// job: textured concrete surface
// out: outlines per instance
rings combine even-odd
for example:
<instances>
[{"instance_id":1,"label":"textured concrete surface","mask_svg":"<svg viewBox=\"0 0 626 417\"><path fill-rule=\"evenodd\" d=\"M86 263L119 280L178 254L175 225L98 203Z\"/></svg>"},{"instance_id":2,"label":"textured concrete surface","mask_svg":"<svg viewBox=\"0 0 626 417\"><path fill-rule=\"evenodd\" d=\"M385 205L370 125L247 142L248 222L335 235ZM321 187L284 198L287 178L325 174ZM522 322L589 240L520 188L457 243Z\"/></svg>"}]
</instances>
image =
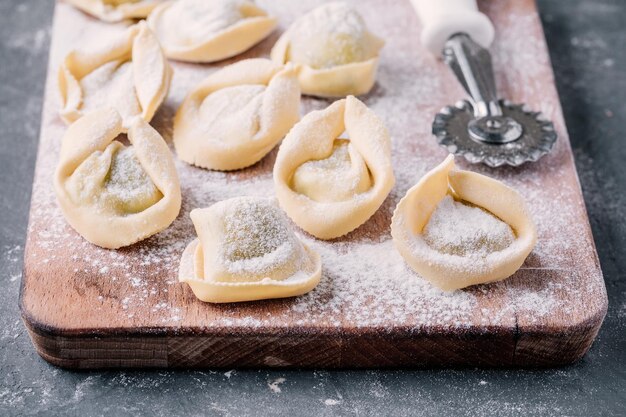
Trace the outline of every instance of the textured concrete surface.
<instances>
[{"instance_id":1,"label":"textured concrete surface","mask_svg":"<svg viewBox=\"0 0 626 417\"><path fill-rule=\"evenodd\" d=\"M626 140L626 4L622 1L538 0L579 172L609 295L609 311L597 340L586 358L573 366L550 370L294 371L180 371L68 372L52 367L38 357L21 322L17 306L23 246L37 141L53 4L51 0L0 1L0 201L0 288L0 415L104 415L111 416L152 415L248 415L259 414L312 416L327 415L512 415L626 416L626 263L624 256L626 245Z\"/></svg>"}]
</instances>

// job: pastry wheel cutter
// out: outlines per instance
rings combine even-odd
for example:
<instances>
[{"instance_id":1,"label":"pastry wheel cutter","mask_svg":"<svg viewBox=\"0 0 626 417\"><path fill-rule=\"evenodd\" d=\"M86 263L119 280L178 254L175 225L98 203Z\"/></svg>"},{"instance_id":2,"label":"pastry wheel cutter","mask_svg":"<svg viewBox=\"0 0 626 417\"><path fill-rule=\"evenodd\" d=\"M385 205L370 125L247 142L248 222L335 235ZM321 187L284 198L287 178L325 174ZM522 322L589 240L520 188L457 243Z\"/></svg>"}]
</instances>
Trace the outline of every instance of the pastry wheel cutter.
<instances>
[{"instance_id":1,"label":"pastry wheel cutter","mask_svg":"<svg viewBox=\"0 0 626 417\"><path fill-rule=\"evenodd\" d=\"M483 163L492 167L504 165L518 166L529 161L536 161L551 150L557 137L553 124L542 117L540 113L531 111L524 104L514 104L498 97L488 48L494 37L494 28L489 18L478 10L475 0L411 0L414 7L423 25L421 40L424 46L436 55L440 54L471 98L460 101L454 105L444 107L435 117L431 132L436 136L438 143L456 155L461 155L472 163Z\"/></svg>"}]
</instances>

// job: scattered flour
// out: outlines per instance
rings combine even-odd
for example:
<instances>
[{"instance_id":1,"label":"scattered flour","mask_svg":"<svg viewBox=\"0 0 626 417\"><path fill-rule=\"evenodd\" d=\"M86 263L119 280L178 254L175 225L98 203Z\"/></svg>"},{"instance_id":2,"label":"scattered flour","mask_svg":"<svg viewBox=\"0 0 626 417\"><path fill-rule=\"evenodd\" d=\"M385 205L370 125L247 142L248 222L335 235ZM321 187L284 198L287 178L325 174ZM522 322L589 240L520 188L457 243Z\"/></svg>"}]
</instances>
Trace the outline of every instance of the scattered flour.
<instances>
[{"instance_id":1,"label":"scattered flour","mask_svg":"<svg viewBox=\"0 0 626 417\"><path fill-rule=\"evenodd\" d=\"M432 214L424 229L423 238L433 248L443 253L454 255L471 257L476 256L483 256L503 250L514 241L515 236L510 226L488 212L478 207L470 206L462 202L455 201L451 196L446 196L439 204Z\"/></svg>"},{"instance_id":2,"label":"scattered flour","mask_svg":"<svg viewBox=\"0 0 626 417\"><path fill-rule=\"evenodd\" d=\"M171 228L130 250L104 251L84 242L65 223L55 205L50 180L57 158L59 139L65 128L57 119L56 85L49 86L33 203L33 222L29 260L33 266L59 268L60 264L71 263L74 276L57 276L71 294L80 289L124 318L118 302L128 293L134 294L127 302L129 309L147 318L155 307L164 325L178 327L193 299L176 280L177 260L194 233L187 214L190 209L237 195L271 195L271 155L255 168L226 175L194 169L177 162L185 195L183 212ZM407 385L406 372L388 371L361 376L368 379L381 378L386 386L405 387L382 401L378 396L358 406L346 399L345 406L358 412L384 414L395 405L402 415L435 414L445 407L475 415L566 415L592 413L593 403L581 409L576 401L556 405L554 398L563 397L563 386L572 384L572 369L539 372L497 371L448 370L418 374L429 384L454 394L449 401L433 401L432 395L418 386ZM410 185L445 156L437 152L429 133L434 101L439 105L449 102L439 92L454 85L436 76L437 64L410 52L418 36L417 31L399 38L397 21L415 21L415 16L394 15L392 20L375 20L376 7L363 7L367 20L378 26L372 28L387 39L376 88L395 98L391 103L375 92L366 100L388 124L394 140L394 157L398 185L382 210L387 220L390 210ZM557 268L567 265L566 259L585 256L592 242L581 225L570 222L584 209L576 195L577 191L563 174L564 143L560 139L554 152L542 166L563 189L556 193L540 186L535 168L497 170L498 176L522 192L529 204L538 227L540 241L524 268ZM7 373L5 383L11 385L0 389L0 406L12 413L49 413L52 407L74 409L78 402L102 395L102 386L111 391L133 389L148 392L181 392L180 379L173 377L178 372L135 373L115 372L110 377L68 373L50 367L51 378L41 378L31 383L16 383L15 373ZM555 295L565 287L568 293L581 300L599 289L595 270L584 270L578 275L565 270L562 279L541 289L514 278L503 283L480 287L468 292L488 324L500 323L508 313L531 319L556 310L567 319L568 301ZM347 256L351 246L342 240L336 244L319 242L319 247L327 246L324 285L313 292L319 294L316 318L339 314L338 310L360 298L358 291L370 283L360 281L366 267L351 271L336 289L331 284L335 276L353 266L337 267L345 260L333 258L337 253ZM523 76L520 87L532 89L528 97L546 89L540 78L532 76L542 70L545 54L540 43L530 54L524 53L528 41L528 17L512 15L506 31L498 32L499 39L505 36L518 43L497 42L492 49L500 59L511 59ZM312 371L313 379L297 383L317 394L313 401L332 407L342 402L331 391L338 388L347 396L364 387L359 377L342 386L352 375L346 372L338 382L336 372ZM213 67L179 65L177 85L170 93L170 100L154 122L167 137L171 116L184 95ZM407 306L417 299L429 315L432 324L441 321L439 305L443 295L418 284L418 288L406 296ZM203 393L224 379L216 371L192 371L187 376L190 388ZM500 381L516 380L518 392L527 393L539 385L544 395L529 402L525 396L492 395L490 387ZM78 27L56 28L55 43L65 46L68 38L80 42L84 36L97 36L94 31L82 31L81 13L72 12ZM483 301L512 283L510 300L524 308L512 306L505 312L497 307L480 311ZM405 280L422 281L408 271L388 269L391 261L380 266L382 281L393 284ZM357 241L355 245L369 244L371 249L358 251L359 256L375 253L382 259L394 249L388 244L379 246L383 238ZM4 341L26 336L22 320L4 323L0 336ZM282 21L290 21L301 12L301 2L291 1L274 8ZM21 247L12 245L2 248L16 271L21 263ZM223 398L206 405L223 415L238 414ZM118 280L110 292L99 292L83 282L100 284L108 279ZM307 109L326 106L325 100L306 99ZM167 413L163 399L145 407ZM130 287L130 277L137 277L146 285L145 289ZM66 384L75 385L75 397L63 398ZM507 2L482 2L481 7L506 7ZM618 319L626 319L626 303L617 307ZM106 277L93 277L103 265L110 269ZM468 373L484 379L467 386ZM310 313L297 299L286 303ZM266 389L266 379L259 375L256 388ZM232 317L229 322L234 325L245 323L243 317ZM331 308L324 308L325 298L335 298ZM69 5L60 3L57 10L72 11ZM16 7L24 13L30 9L23 3ZM54 80L59 59L52 63ZM382 293L380 307L390 295ZM532 103L550 109L551 103ZM312 324L307 317L302 317L303 325ZM133 411L142 403L128 405ZM547 306L541 306L532 300L541 300ZM117 408L129 412L124 403ZM222 374L227 378L234 373L229 371ZM404 130L412 122L413 130ZM372 287L369 296L380 287ZM271 402L278 397L267 395ZM454 299L464 292L449 296ZM460 308L448 305L441 308Z\"/></svg>"},{"instance_id":3,"label":"scattered flour","mask_svg":"<svg viewBox=\"0 0 626 417\"><path fill-rule=\"evenodd\" d=\"M267 383L270 390L274 393L281 393L282 389L281 391L280 385L284 383L286 379L281 377Z\"/></svg>"},{"instance_id":4,"label":"scattered flour","mask_svg":"<svg viewBox=\"0 0 626 417\"><path fill-rule=\"evenodd\" d=\"M287 268L293 270L299 269L303 251L291 229L285 215L272 200L263 199L239 198L230 201L224 214L224 241L220 247L219 258L229 272L242 276L246 281L250 281L249 275L266 276L277 269Z\"/></svg>"},{"instance_id":5,"label":"scattered flour","mask_svg":"<svg viewBox=\"0 0 626 417\"><path fill-rule=\"evenodd\" d=\"M410 270L393 246L388 229L378 226L389 223L395 204L420 177L443 160L445 152L438 148L429 131L434 110L462 93L427 54L418 54L414 44L419 35L398 32L395 22L409 18L392 13L378 17L366 7L363 16L373 31L388 41L382 51L377 86L363 99L386 124L393 140L392 157L397 184L379 211L359 230L359 234L324 243L292 227L301 239L323 257L323 278L316 289L302 297L270 301L275 315L269 316L254 303L240 305L236 310L220 306L198 305L187 286L177 282L177 269L183 249L196 235L188 212L236 196L273 196L272 168L276 150L249 169L227 173L203 170L176 160L183 196L181 214L168 229L134 246L114 251L94 247L74 232L67 224L55 202L51 181L58 158L60 140L66 128L57 115L59 105L55 82L49 82L33 193L28 258L33 267L62 272L60 290L68 297L80 290L84 298L94 300L94 314L85 319L100 327L99 311L112 311L110 326L126 326L128 318L150 320L154 327L175 327L197 324L191 311L207 311L212 318L203 324L208 328L278 327L296 324L306 329L351 326L367 328L392 324L410 329L454 328L465 329L480 323L487 325L511 325L516 317L530 323L558 309L561 316L567 318L571 308L604 288L593 261L588 259L593 243L586 226L571 221L584 213L577 184L572 182L566 141L559 139L553 152L541 163L519 170L472 166L473 170L497 177L523 194L538 228L539 242L523 268L554 270L549 279L522 274L497 284L478 286L450 293L442 293ZM175 72L169 97L152 123L170 144L172 118L187 92L218 67L173 63ZM76 45L122 30L115 26L84 23L76 13L79 37L75 28L58 28L51 57L51 81L64 54L58 45ZM548 68L544 46L538 44L535 53L525 56L516 83L536 92L546 90L548 77L534 77ZM549 119L558 114L556 104L536 102L537 95L510 87L514 95L541 109ZM293 21L301 12L300 2L285 2L284 7L273 9L282 21ZM524 15L519 22L513 16L507 36L520 40L526 32ZM496 61L512 56L515 44L498 43L494 46ZM303 98L302 113L328 106L328 100ZM494 295L506 292L511 302L506 305L493 304ZM571 259L585 260L578 271L571 271ZM67 314L84 313L72 310L78 306L67 305ZM106 266L107 274L97 273Z\"/></svg>"}]
</instances>

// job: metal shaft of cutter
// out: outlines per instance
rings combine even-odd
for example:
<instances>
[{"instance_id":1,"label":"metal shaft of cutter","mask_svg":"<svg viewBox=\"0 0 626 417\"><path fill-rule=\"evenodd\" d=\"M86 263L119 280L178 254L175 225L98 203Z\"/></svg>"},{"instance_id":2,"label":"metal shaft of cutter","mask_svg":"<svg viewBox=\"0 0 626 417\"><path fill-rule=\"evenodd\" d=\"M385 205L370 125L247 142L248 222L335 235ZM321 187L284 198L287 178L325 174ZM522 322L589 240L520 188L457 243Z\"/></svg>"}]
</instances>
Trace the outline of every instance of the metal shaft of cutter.
<instances>
[{"instance_id":1,"label":"metal shaft of cutter","mask_svg":"<svg viewBox=\"0 0 626 417\"><path fill-rule=\"evenodd\" d=\"M504 116L498 99L490 56L489 52L471 39L467 34L460 33L452 36L445 44L443 51L444 59L471 98L475 117L468 125L468 130L473 140L496 144L513 142L523 135L523 126L511 117Z\"/></svg>"}]
</instances>

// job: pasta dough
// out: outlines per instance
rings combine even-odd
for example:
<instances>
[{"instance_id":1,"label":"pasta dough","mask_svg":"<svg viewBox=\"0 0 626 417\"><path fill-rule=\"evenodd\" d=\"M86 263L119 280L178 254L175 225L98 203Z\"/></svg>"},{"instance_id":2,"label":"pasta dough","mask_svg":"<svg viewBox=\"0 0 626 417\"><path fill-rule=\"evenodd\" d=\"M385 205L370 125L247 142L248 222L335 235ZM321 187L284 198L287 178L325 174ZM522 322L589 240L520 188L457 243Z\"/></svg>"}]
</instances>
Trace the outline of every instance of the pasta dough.
<instances>
[{"instance_id":1,"label":"pasta dough","mask_svg":"<svg viewBox=\"0 0 626 417\"><path fill-rule=\"evenodd\" d=\"M66 2L83 11L103 21L110 22L117 22L128 19L141 19L147 17L150 13L163 0L65 0Z\"/></svg>"},{"instance_id":2,"label":"pasta dough","mask_svg":"<svg viewBox=\"0 0 626 417\"><path fill-rule=\"evenodd\" d=\"M391 164L391 145L388 132L378 117L355 97L350 96L345 99L339 100L324 110L311 112L292 128L280 147L274 169L274 178L276 194L281 206L293 221L306 231L321 239L331 239L347 234L365 222L376 212L387 196L395 182ZM345 132L348 138L341 136Z\"/></svg>"},{"instance_id":3,"label":"pasta dough","mask_svg":"<svg viewBox=\"0 0 626 417\"><path fill-rule=\"evenodd\" d=\"M72 202L77 205L94 205L100 212L120 215L138 213L157 203L163 196L142 167L137 158L133 147L126 147L119 142L115 141L107 146L103 152L94 152L78 166L66 182L66 190Z\"/></svg>"},{"instance_id":4,"label":"pasta dough","mask_svg":"<svg viewBox=\"0 0 626 417\"><path fill-rule=\"evenodd\" d=\"M362 18L356 10L344 3L329 3L320 6L296 20L279 39L271 51L271 59L280 64L291 62L298 64L300 81L303 94L325 97L341 97L349 95L360 95L369 92L374 84L378 63L379 52L385 42L369 32Z\"/></svg>"},{"instance_id":5,"label":"pasta dough","mask_svg":"<svg viewBox=\"0 0 626 417\"><path fill-rule=\"evenodd\" d=\"M333 148L329 157L325 159L307 161L298 167L294 172L291 183L291 188L296 192L307 196L314 201L323 202L333 202L349 200L358 194L364 193L371 188L372 184L369 170L363 158L355 147L348 140L336 139L333 144Z\"/></svg>"},{"instance_id":6,"label":"pasta dough","mask_svg":"<svg viewBox=\"0 0 626 417\"><path fill-rule=\"evenodd\" d=\"M88 241L101 247L114 249L140 241L168 227L178 215L181 204L181 195L179 182L171 153L161 136L141 118L136 117L130 125L128 136L131 146L126 146L115 140L122 132L122 119L115 109L108 108L91 113L83 117L69 127L63 139L59 164L56 171L54 185L60 207L69 224Z\"/></svg>"},{"instance_id":7,"label":"pasta dough","mask_svg":"<svg viewBox=\"0 0 626 417\"><path fill-rule=\"evenodd\" d=\"M250 59L233 64L218 71L210 76L188 95L179 109L175 118L173 135L175 148L180 159L197 166L217 170L231 170L243 168L254 164L266 155L284 136L299 119L300 90L294 69L290 67L284 68L266 59Z\"/></svg>"},{"instance_id":8,"label":"pasta dough","mask_svg":"<svg viewBox=\"0 0 626 417\"><path fill-rule=\"evenodd\" d=\"M130 120L136 116L140 116L146 121L150 121L169 91L172 70L164 56L156 38L143 21L131 27L98 50L92 52L82 51L72 51L65 58L59 72L59 85L62 101L61 117L68 125L87 113L107 107L114 107L122 115L124 128L128 127Z\"/></svg>"},{"instance_id":9,"label":"pasta dough","mask_svg":"<svg viewBox=\"0 0 626 417\"><path fill-rule=\"evenodd\" d=\"M247 50L268 36L276 28L277 20L250 1L246 0L180 0L167 2L155 9L148 19L149 24L159 38L166 54L169 58L182 61L208 63L230 58Z\"/></svg>"},{"instance_id":10,"label":"pasta dough","mask_svg":"<svg viewBox=\"0 0 626 417\"><path fill-rule=\"evenodd\" d=\"M536 230L523 200L517 192L498 181L476 173L456 169L453 156L451 154L444 162L424 176L415 186L411 188L397 206L392 219L391 232L395 245L412 269L436 286L447 291L463 288L472 285L497 281L507 278L518 270L535 245L537 239Z\"/></svg>"},{"instance_id":11,"label":"pasta dough","mask_svg":"<svg viewBox=\"0 0 626 417\"><path fill-rule=\"evenodd\" d=\"M182 256L179 271L179 281L188 283L196 296L202 301L217 303L247 301L295 296L311 291L319 282L321 275L321 261L319 255L300 242L290 229L286 218L272 199L239 197L216 203L208 208L192 210L191 215L198 237L188 245Z\"/></svg>"}]
</instances>

